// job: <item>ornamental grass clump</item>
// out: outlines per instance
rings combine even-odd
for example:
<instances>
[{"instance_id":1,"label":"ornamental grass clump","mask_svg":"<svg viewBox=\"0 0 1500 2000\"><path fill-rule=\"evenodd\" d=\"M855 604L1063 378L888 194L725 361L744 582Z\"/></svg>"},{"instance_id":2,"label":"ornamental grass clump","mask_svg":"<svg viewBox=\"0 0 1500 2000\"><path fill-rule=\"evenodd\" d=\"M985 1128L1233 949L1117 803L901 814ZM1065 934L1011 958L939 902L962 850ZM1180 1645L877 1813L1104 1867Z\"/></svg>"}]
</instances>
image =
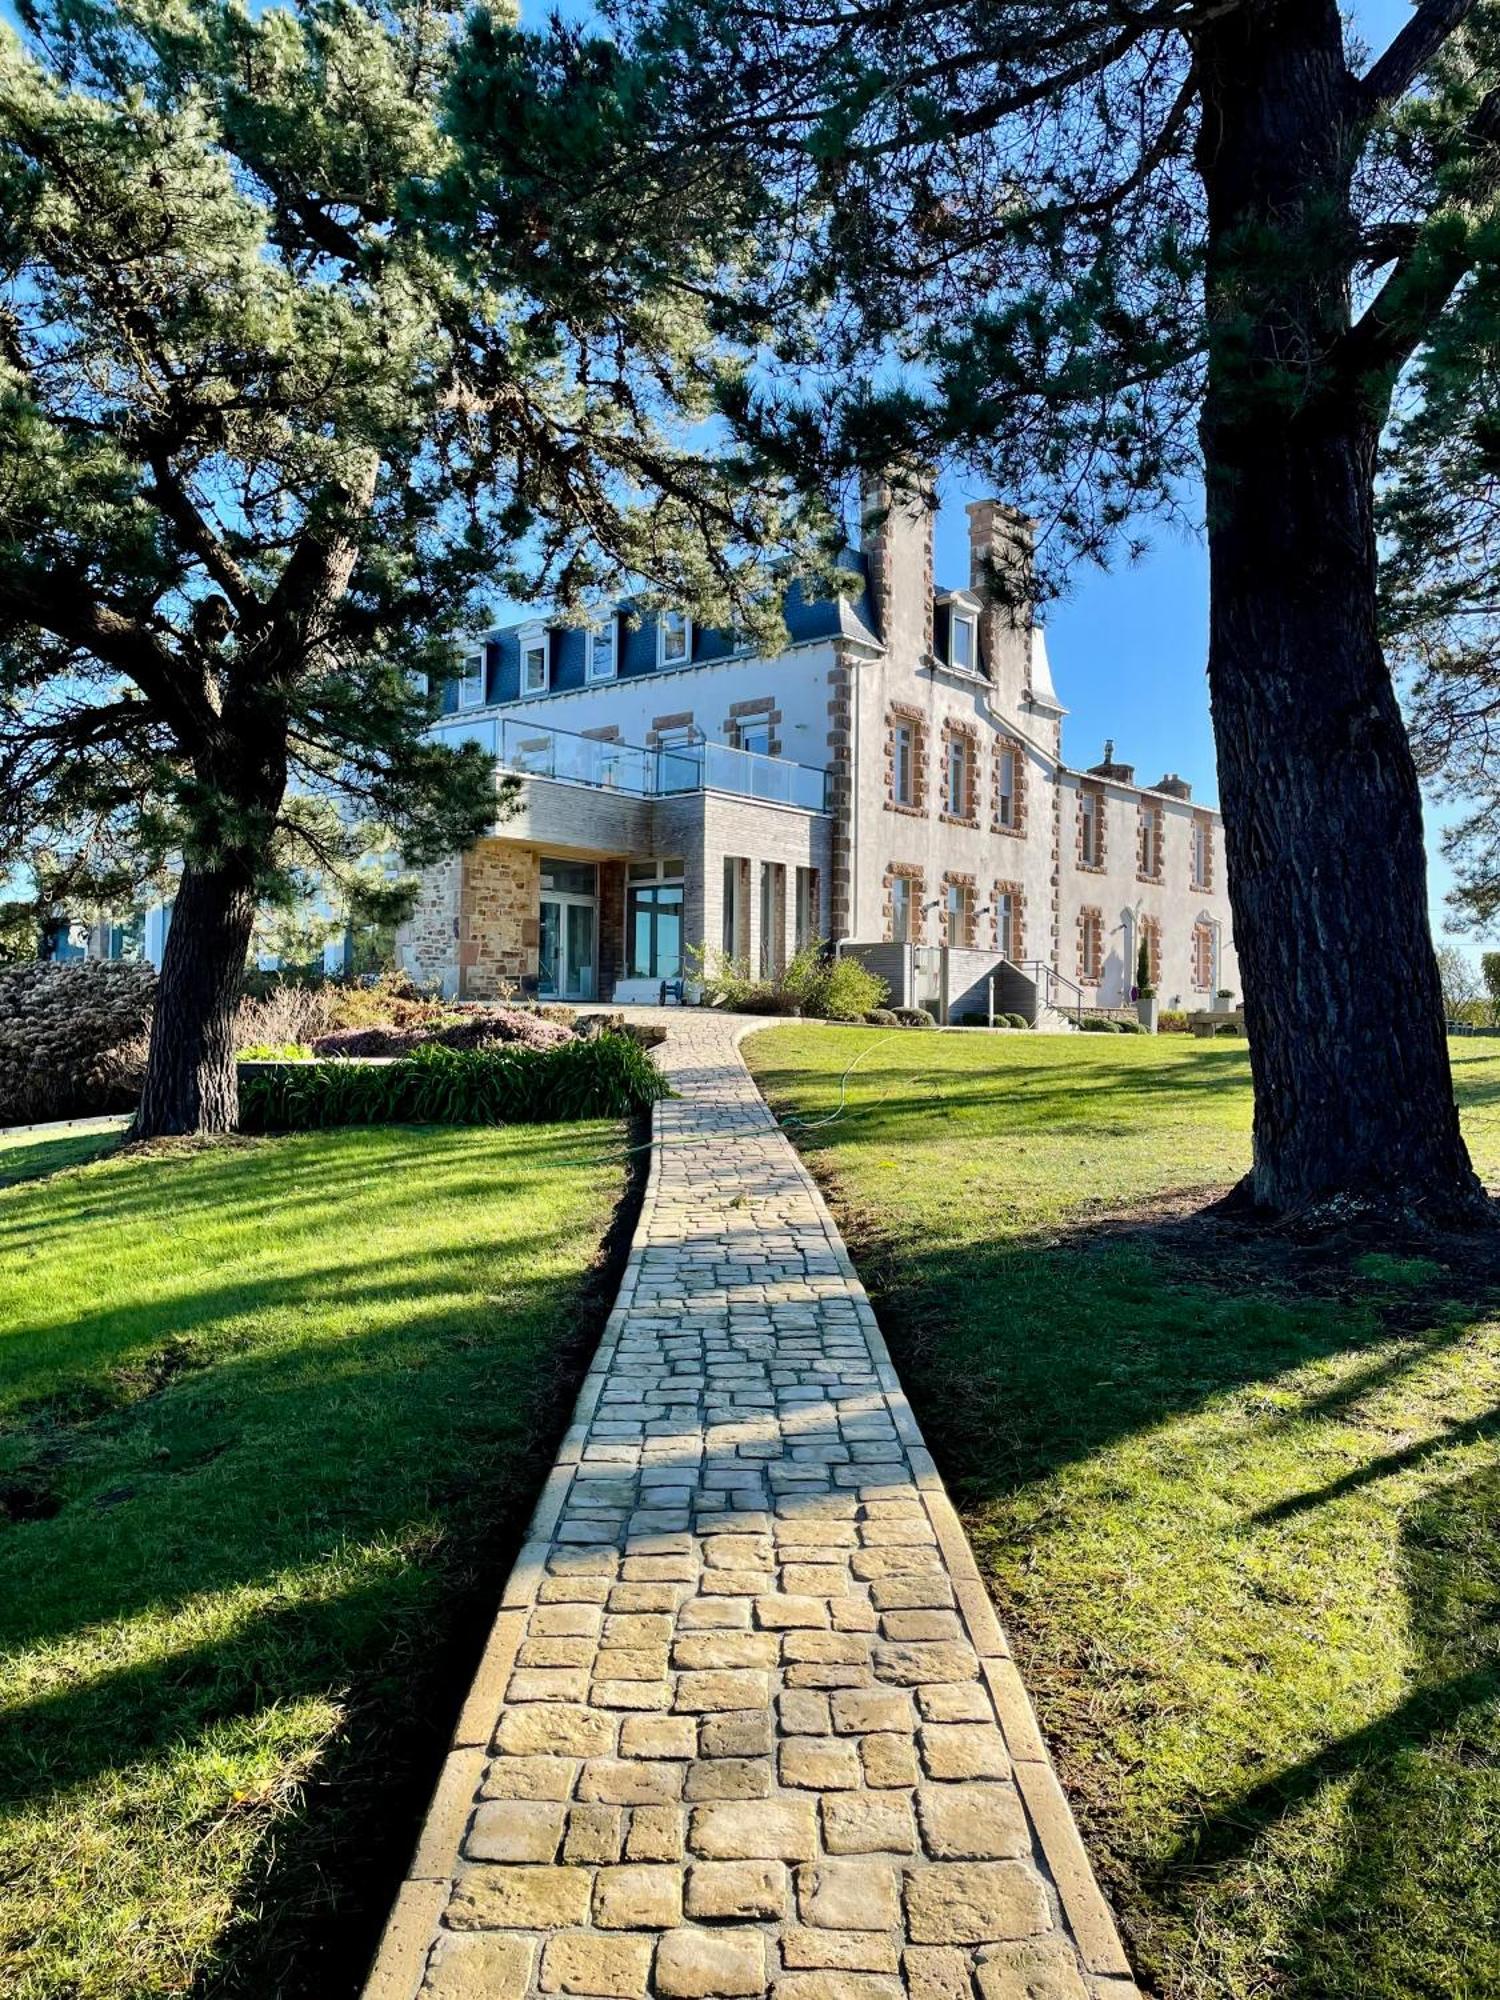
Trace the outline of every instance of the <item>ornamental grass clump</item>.
<instances>
[{"instance_id":1,"label":"ornamental grass clump","mask_svg":"<svg viewBox=\"0 0 1500 2000\"><path fill-rule=\"evenodd\" d=\"M240 1121L245 1132L264 1132L363 1124L418 1123L451 1125L567 1122L596 1117L623 1117L646 1108L668 1093L665 1081L645 1051L629 1036L608 1033L590 1041L571 1039L548 1050L509 1045L488 1049L455 1049L432 1043L390 1062L372 1063L326 1060L244 1071L240 1079Z\"/></svg>"}]
</instances>

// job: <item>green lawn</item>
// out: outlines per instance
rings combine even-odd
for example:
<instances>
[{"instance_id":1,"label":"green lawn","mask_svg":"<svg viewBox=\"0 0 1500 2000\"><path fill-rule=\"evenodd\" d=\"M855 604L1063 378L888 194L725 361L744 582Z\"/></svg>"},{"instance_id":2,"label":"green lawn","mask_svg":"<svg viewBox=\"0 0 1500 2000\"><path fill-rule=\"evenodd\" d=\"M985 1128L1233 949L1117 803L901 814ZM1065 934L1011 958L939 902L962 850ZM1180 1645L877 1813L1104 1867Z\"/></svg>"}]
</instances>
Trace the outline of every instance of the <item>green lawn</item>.
<instances>
[{"instance_id":1,"label":"green lawn","mask_svg":"<svg viewBox=\"0 0 1500 2000\"><path fill-rule=\"evenodd\" d=\"M1244 1046L1177 1039L891 1034L799 1028L760 1033L746 1047L760 1081L829 1188L924 1426L974 1539L1143 1980L1171 2000L1495 2000L1500 1973L1500 1301L1439 1258L1261 1248L1238 1231L1124 1234L1100 1224L1107 1214L1231 1182L1247 1164L1250 1105ZM1456 1042L1452 1050L1471 1148L1486 1179L1500 1181L1500 1059L1491 1043ZM810 1130L837 1107L839 1073L859 1054L843 1117Z\"/></svg>"},{"instance_id":2,"label":"green lawn","mask_svg":"<svg viewBox=\"0 0 1500 2000\"><path fill-rule=\"evenodd\" d=\"M167 1993L307 2000L353 1992L389 1900L535 1487L551 1456L602 1312L598 1250L624 1182L614 1125L511 1129L362 1129L71 1161L115 1136L82 1133L0 1152L0 1181L24 1169L49 1176L0 1189L0 1891L0 1990L11 2000L142 2000Z\"/></svg>"}]
</instances>

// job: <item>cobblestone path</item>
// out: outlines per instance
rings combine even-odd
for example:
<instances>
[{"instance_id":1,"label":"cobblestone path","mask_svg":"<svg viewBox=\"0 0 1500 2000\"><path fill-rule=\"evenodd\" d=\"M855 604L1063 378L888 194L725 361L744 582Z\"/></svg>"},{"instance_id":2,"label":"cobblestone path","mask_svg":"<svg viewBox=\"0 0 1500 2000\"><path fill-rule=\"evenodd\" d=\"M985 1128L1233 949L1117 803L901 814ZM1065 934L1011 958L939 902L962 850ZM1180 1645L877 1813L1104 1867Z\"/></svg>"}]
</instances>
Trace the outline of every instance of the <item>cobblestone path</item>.
<instances>
[{"instance_id":1,"label":"cobblestone path","mask_svg":"<svg viewBox=\"0 0 1500 2000\"><path fill-rule=\"evenodd\" d=\"M869 1304L815 1185L762 1103L735 1046L748 1023L673 1009L660 1059L678 1095L658 1108L651 1180L620 1295L514 1573L369 1984L366 2000L524 2000L554 1993L626 2000L1124 2000L1136 1990L966 1542L899 1387Z\"/></svg>"}]
</instances>

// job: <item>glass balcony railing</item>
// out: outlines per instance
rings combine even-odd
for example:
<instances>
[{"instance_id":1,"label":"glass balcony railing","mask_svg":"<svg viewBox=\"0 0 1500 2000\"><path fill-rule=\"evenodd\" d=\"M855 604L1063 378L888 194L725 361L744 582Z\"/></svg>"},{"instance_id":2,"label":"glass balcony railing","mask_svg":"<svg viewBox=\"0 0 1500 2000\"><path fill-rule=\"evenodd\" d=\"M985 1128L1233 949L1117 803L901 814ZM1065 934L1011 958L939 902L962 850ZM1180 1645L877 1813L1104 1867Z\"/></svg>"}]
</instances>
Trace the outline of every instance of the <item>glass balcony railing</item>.
<instances>
[{"instance_id":1,"label":"glass balcony railing","mask_svg":"<svg viewBox=\"0 0 1500 2000\"><path fill-rule=\"evenodd\" d=\"M641 797L672 796L704 789L821 812L828 810L828 773L822 769L717 743L701 742L654 749L585 737L533 722L498 716L454 717L443 718L429 732L434 741L454 746L476 741L505 772L584 785Z\"/></svg>"}]
</instances>

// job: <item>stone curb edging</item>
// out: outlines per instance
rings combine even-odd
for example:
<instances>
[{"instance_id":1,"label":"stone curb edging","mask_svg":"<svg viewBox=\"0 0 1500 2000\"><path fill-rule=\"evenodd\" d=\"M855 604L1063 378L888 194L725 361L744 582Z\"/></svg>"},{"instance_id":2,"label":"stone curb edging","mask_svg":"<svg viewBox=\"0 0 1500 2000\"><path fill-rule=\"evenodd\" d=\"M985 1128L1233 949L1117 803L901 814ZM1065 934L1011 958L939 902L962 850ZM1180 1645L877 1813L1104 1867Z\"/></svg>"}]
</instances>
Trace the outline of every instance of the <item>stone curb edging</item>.
<instances>
[{"instance_id":1,"label":"stone curb edging","mask_svg":"<svg viewBox=\"0 0 1500 2000\"><path fill-rule=\"evenodd\" d=\"M1100 1890L1005 1637L955 1510L923 1439L863 1286L812 1172L783 1133L787 1154L852 1302L874 1367L882 1399L899 1436L952 1583L960 1622L977 1656L1065 1934L1072 1938L1091 2000L1137 2000L1138 1991L1111 1912ZM543 1487L445 1758L406 1878L399 1889L363 1991L363 2000L414 2000L426 1969L430 1947L457 1877L461 1844L490 1753L490 1740L544 1570L553 1530L562 1512L635 1294L659 1196L663 1156L662 1105L653 1110L650 1167L621 1284L574 1407L556 1462ZM758 1017L721 1024L740 1064L740 1042L770 1024ZM758 1095L765 1131L782 1132Z\"/></svg>"}]
</instances>

